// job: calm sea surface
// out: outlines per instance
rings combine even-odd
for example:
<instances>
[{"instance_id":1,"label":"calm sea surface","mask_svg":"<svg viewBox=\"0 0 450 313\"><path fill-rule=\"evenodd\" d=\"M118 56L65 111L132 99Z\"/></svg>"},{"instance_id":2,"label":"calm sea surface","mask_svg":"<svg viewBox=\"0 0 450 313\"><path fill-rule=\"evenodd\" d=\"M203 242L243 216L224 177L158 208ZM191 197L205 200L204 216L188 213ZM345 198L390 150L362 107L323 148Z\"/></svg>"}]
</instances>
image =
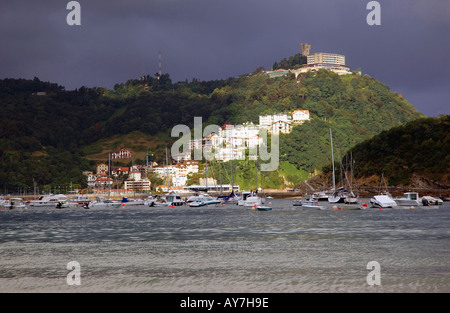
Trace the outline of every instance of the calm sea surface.
<instances>
[{"instance_id":1,"label":"calm sea surface","mask_svg":"<svg viewBox=\"0 0 450 313\"><path fill-rule=\"evenodd\" d=\"M130 207L122 209L74 209L34 208L26 210L0 210L0 292L251 292L450 292L450 201L438 207L399 209L332 210L330 206L325 210L315 210L292 206L292 200L270 199L273 211L261 212L233 205L192 208L186 206L173 208ZM71 274L66 265L73 260L80 264L81 285L75 286L68 285L67 278ZM369 286L367 280L373 268L366 265L373 260L380 264L380 285Z\"/></svg>"}]
</instances>

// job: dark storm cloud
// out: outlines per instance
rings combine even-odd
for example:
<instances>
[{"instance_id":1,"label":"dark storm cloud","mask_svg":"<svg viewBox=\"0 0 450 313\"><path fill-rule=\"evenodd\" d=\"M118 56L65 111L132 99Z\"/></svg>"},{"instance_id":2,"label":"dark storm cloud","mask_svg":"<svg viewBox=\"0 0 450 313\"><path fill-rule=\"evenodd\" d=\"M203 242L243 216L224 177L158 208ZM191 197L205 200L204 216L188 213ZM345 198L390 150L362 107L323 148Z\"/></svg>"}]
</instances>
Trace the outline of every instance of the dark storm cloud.
<instances>
[{"instance_id":1,"label":"dark storm cloud","mask_svg":"<svg viewBox=\"0 0 450 313\"><path fill-rule=\"evenodd\" d=\"M359 67L367 74L390 86L393 91L400 93L420 111L432 116L442 113L449 114L449 46L448 39L450 7L448 0L409 0L381 1L382 15L382 26L368 26L366 22L368 0L141 0L120 1L116 0L81 0L81 26L67 26L66 21L66 1L3 1L0 5L0 77L37 77L64 85L68 90L82 85L111 87L130 78L136 78L144 72L151 75L158 71L158 50L162 51L163 71L170 74L174 81L196 78L207 80L225 78L250 72L262 65L269 69L274 62L300 52L300 41L312 44L312 52L332 52L344 54L352 69Z\"/></svg>"}]
</instances>

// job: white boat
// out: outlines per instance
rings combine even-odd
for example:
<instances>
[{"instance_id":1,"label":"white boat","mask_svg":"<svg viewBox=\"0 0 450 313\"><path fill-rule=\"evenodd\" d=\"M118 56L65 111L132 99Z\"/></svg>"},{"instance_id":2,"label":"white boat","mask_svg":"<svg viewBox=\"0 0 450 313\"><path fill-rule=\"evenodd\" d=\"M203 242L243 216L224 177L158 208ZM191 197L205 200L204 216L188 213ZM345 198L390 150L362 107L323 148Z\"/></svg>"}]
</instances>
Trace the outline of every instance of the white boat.
<instances>
[{"instance_id":1,"label":"white boat","mask_svg":"<svg viewBox=\"0 0 450 313\"><path fill-rule=\"evenodd\" d=\"M387 183L384 177L384 173L382 173L382 174L379 187L379 194L371 197L370 202L372 207L383 208L392 208L397 207L397 202L393 199L391 194L389 193ZM384 187L384 193L382 190Z\"/></svg>"},{"instance_id":2,"label":"white boat","mask_svg":"<svg viewBox=\"0 0 450 313\"><path fill-rule=\"evenodd\" d=\"M201 195L189 197L187 201L188 206L195 206L212 205L216 205L222 203L222 201L218 199L215 199L207 194L199 194Z\"/></svg>"},{"instance_id":3,"label":"white boat","mask_svg":"<svg viewBox=\"0 0 450 313\"><path fill-rule=\"evenodd\" d=\"M58 202L63 201L68 199L66 195L62 194L58 194L54 195L53 194L49 195L45 195L41 196L37 199L34 199L29 201L29 205L32 207L41 207L50 206L54 207Z\"/></svg>"},{"instance_id":4,"label":"white boat","mask_svg":"<svg viewBox=\"0 0 450 313\"><path fill-rule=\"evenodd\" d=\"M111 199L107 199L103 197L96 197L96 199L95 200L83 205L85 208L92 209L112 208L119 208L123 205L121 201L116 201Z\"/></svg>"},{"instance_id":5,"label":"white boat","mask_svg":"<svg viewBox=\"0 0 450 313\"><path fill-rule=\"evenodd\" d=\"M313 199L314 199L318 201L328 201L328 197L329 197L326 193L322 191L323 192L318 192L313 194Z\"/></svg>"},{"instance_id":6,"label":"white boat","mask_svg":"<svg viewBox=\"0 0 450 313\"><path fill-rule=\"evenodd\" d=\"M70 200L71 202L76 203L82 205L88 205L91 201L91 199L87 196L78 195L71 199Z\"/></svg>"},{"instance_id":7,"label":"white boat","mask_svg":"<svg viewBox=\"0 0 450 313\"><path fill-rule=\"evenodd\" d=\"M169 206L181 206L185 204L185 200L184 202L180 195L172 191L165 196L165 199Z\"/></svg>"},{"instance_id":8,"label":"white boat","mask_svg":"<svg viewBox=\"0 0 450 313\"><path fill-rule=\"evenodd\" d=\"M200 201L204 198L208 196L207 194L197 194L192 196L191 196L187 198L186 203L188 203Z\"/></svg>"},{"instance_id":9,"label":"white boat","mask_svg":"<svg viewBox=\"0 0 450 313\"><path fill-rule=\"evenodd\" d=\"M9 200L11 204L10 207L10 209L27 209L26 205L22 198L10 198Z\"/></svg>"},{"instance_id":10,"label":"white boat","mask_svg":"<svg viewBox=\"0 0 450 313\"><path fill-rule=\"evenodd\" d=\"M419 198L419 194L416 192L408 192L404 193L403 197L397 198L394 199L398 206L417 206L421 205L420 199Z\"/></svg>"},{"instance_id":11,"label":"white boat","mask_svg":"<svg viewBox=\"0 0 450 313\"><path fill-rule=\"evenodd\" d=\"M421 199L422 203L424 206L429 205L441 205L443 204L443 200L439 198L430 196L423 196Z\"/></svg>"},{"instance_id":12,"label":"white boat","mask_svg":"<svg viewBox=\"0 0 450 313\"><path fill-rule=\"evenodd\" d=\"M348 192L344 187L340 187L332 193L333 194L328 197L328 202L333 203L344 203L344 201L348 194Z\"/></svg>"},{"instance_id":13,"label":"white boat","mask_svg":"<svg viewBox=\"0 0 450 313\"><path fill-rule=\"evenodd\" d=\"M344 197L344 203L349 204L356 204L358 201L358 197L353 194L353 192L349 192L351 193L347 193Z\"/></svg>"},{"instance_id":14,"label":"white boat","mask_svg":"<svg viewBox=\"0 0 450 313\"><path fill-rule=\"evenodd\" d=\"M260 197L254 192L242 192L242 199L239 200L238 203L239 206L259 206L263 204L264 200Z\"/></svg>"},{"instance_id":15,"label":"white boat","mask_svg":"<svg viewBox=\"0 0 450 313\"><path fill-rule=\"evenodd\" d=\"M296 206L300 206L304 208L323 209L325 209L325 207L321 206L318 201L318 200L313 197L309 198L311 199L297 199L293 200L293 205Z\"/></svg>"},{"instance_id":16,"label":"white boat","mask_svg":"<svg viewBox=\"0 0 450 313\"><path fill-rule=\"evenodd\" d=\"M141 205L145 205L146 201L142 199L128 199L128 197L123 197L123 198L120 203L121 203L122 206L130 206Z\"/></svg>"},{"instance_id":17,"label":"white boat","mask_svg":"<svg viewBox=\"0 0 450 313\"><path fill-rule=\"evenodd\" d=\"M186 204L191 207L201 207L206 206L208 205L204 202L199 200L194 200L196 201L191 201L190 203Z\"/></svg>"},{"instance_id":18,"label":"white boat","mask_svg":"<svg viewBox=\"0 0 450 313\"><path fill-rule=\"evenodd\" d=\"M293 201L293 205L295 206L312 205L316 205L318 204L318 200L313 197L308 198L310 199L294 199Z\"/></svg>"},{"instance_id":19,"label":"white boat","mask_svg":"<svg viewBox=\"0 0 450 313\"><path fill-rule=\"evenodd\" d=\"M146 205L153 207L168 206L169 204L164 198L158 197L149 196L146 201Z\"/></svg>"},{"instance_id":20,"label":"white boat","mask_svg":"<svg viewBox=\"0 0 450 313\"><path fill-rule=\"evenodd\" d=\"M62 200L58 201L58 202L55 206L55 208L59 209L66 208L72 208L81 207L84 205L76 203L71 201L67 199L66 200Z\"/></svg>"},{"instance_id":21,"label":"white boat","mask_svg":"<svg viewBox=\"0 0 450 313\"><path fill-rule=\"evenodd\" d=\"M302 205L302 207L312 209L321 210L325 210L326 208L326 207L321 205L318 203L314 204L308 204Z\"/></svg>"},{"instance_id":22,"label":"white boat","mask_svg":"<svg viewBox=\"0 0 450 313\"><path fill-rule=\"evenodd\" d=\"M372 207L385 208L390 208L397 207L397 203L392 198L390 195L374 195L370 200L371 205Z\"/></svg>"},{"instance_id":23,"label":"white boat","mask_svg":"<svg viewBox=\"0 0 450 313\"><path fill-rule=\"evenodd\" d=\"M11 202L7 199L6 199L1 196L0 197L0 209L9 209L11 206Z\"/></svg>"},{"instance_id":24,"label":"white boat","mask_svg":"<svg viewBox=\"0 0 450 313\"><path fill-rule=\"evenodd\" d=\"M233 189L233 191L228 195L226 196L220 196L217 198L224 200L222 201L226 204L238 204L238 201L243 198L242 197L236 194Z\"/></svg>"}]
</instances>

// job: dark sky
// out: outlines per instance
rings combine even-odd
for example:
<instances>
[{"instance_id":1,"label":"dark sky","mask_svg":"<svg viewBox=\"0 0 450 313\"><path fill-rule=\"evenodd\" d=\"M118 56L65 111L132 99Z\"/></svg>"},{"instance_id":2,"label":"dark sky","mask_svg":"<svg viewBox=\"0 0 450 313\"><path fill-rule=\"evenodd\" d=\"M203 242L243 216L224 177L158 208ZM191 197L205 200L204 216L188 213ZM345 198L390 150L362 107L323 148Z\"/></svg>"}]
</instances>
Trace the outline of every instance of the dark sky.
<instances>
[{"instance_id":1,"label":"dark sky","mask_svg":"<svg viewBox=\"0 0 450 313\"><path fill-rule=\"evenodd\" d=\"M0 3L0 78L38 78L65 86L69 90L83 86L112 87L131 78L137 78L143 73L153 75L158 71L158 51L161 50L163 72L169 74L174 82L187 79L211 80L225 78L251 72L261 66L270 69L274 62L300 52L300 42L311 44L311 52L326 52L344 54L351 69L361 68L363 72L390 86L392 91L400 93L417 109L427 115L450 114L450 0L381 0L381 26L369 26L366 22L368 0L115 0L79 0L81 7L81 26L69 26L66 22L68 0L27 1L1 1Z\"/></svg>"}]
</instances>

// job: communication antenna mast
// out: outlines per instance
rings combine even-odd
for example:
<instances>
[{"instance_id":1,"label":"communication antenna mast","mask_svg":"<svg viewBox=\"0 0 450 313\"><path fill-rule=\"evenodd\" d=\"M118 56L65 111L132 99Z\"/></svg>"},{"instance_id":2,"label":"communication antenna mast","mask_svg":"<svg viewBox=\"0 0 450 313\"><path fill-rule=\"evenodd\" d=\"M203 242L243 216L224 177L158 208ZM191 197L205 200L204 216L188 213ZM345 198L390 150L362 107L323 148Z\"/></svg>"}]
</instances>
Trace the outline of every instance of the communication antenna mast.
<instances>
[{"instance_id":1,"label":"communication antenna mast","mask_svg":"<svg viewBox=\"0 0 450 313\"><path fill-rule=\"evenodd\" d=\"M162 74L162 65L161 56L161 52L159 49L159 65L158 74L158 78L159 80Z\"/></svg>"}]
</instances>

